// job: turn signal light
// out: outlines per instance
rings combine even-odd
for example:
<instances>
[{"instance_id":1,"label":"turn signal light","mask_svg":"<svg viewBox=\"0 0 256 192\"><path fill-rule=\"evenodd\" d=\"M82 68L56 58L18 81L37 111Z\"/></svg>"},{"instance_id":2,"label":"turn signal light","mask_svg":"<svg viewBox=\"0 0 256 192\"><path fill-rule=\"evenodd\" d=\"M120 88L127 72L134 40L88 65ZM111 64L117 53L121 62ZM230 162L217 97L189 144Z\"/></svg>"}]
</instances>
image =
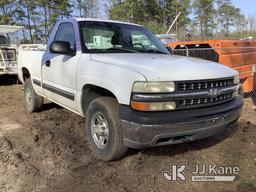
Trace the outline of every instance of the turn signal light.
<instances>
[{"instance_id":1,"label":"turn signal light","mask_svg":"<svg viewBox=\"0 0 256 192\"><path fill-rule=\"evenodd\" d=\"M168 111L175 110L176 108L176 103L174 102L141 102L131 101L131 107L136 110L143 111Z\"/></svg>"}]
</instances>

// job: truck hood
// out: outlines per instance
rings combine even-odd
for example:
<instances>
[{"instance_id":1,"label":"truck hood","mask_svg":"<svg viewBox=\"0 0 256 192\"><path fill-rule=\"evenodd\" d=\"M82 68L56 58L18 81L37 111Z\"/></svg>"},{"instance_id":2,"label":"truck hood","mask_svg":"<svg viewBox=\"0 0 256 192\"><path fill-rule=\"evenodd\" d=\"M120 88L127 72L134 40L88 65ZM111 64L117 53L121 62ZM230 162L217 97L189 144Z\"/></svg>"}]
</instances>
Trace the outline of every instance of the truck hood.
<instances>
[{"instance_id":1,"label":"truck hood","mask_svg":"<svg viewBox=\"0 0 256 192\"><path fill-rule=\"evenodd\" d=\"M90 59L94 61L126 68L137 72L145 76L148 81L176 81L189 80L212 79L221 78L234 76L238 75L237 71L225 66L218 63L212 62L205 60L194 58L162 54L155 54L133 53L106 53L104 54L92 54Z\"/></svg>"}]
</instances>

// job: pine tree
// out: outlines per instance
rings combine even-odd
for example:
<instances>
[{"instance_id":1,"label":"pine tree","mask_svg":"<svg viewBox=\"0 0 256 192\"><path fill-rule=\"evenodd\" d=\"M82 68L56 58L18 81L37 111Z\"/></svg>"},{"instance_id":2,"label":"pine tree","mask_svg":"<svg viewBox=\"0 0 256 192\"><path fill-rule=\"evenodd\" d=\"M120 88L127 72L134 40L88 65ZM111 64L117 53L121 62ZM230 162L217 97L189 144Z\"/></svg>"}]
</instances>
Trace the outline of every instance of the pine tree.
<instances>
[{"instance_id":1,"label":"pine tree","mask_svg":"<svg viewBox=\"0 0 256 192\"><path fill-rule=\"evenodd\" d=\"M90 18L98 17L99 13L99 9L98 2L99 4L98 0L76 0L75 5L76 3L76 7L78 10L80 18L81 17L92 17Z\"/></svg>"},{"instance_id":2,"label":"pine tree","mask_svg":"<svg viewBox=\"0 0 256 192\"><path fill-rule=\"evenodd\" d=\"M167 22L166 23L168 29L180 11L181 13L179 17L174 26L176 33L179 33L185 30L187 26L191 21L190 17L189 19L189 14L191 13L191 9L190 0L166 0L166 5L164 9L166 9L166 18Z\"/></svg>"},{"instance_id":3,"label":"pine tree","mask_svg":"<svg viewBox=\"0 0 256 192\"><path fill-rule=\"evenodd\" d=\"M49 33L49 19L50 15L49 14L49 10L51 9L51 5L50 1L46 0L36 0L37 4L40 14L41 20L39 25L42 26L43 30L42 28L43 33L42 35L44 38L44 43L46 43L48 39Z\"/></svg>"},{"instance_id":4,"label":"pine tree","mask_svg":"<svg viewBox=\"0 0 256 192\"><path fill-rule=\"evenodd\" d=\"M13 24L14 20L13 22L13 18L12 16L15 11L15 0L0 0L0 24L6 25L11 24Z\"/></svg>"},{"instance_id":5,"label":"pine tree","mask_svg":"<svg viewBox=\"0 0 256 192\"><path fill-rule=\"evenodd\" d=\"M29 31L29 35L31 43L34 43L34 38L33 34L34 32L34 28L37 27L33 25L33 20L36 14L36 5L34 1L26 0L18 0L16 6L16 19L19 21L23 22L23 24L28 31Z\"/></svg>"},{"instance_id":6,"label":"pine tree","mask_svg":"<svg viewBox=\"0 0 256 192\"><path fill-rule=\"evenodd\" d=\"M177 21L175 28L177 32L184 30L190 22L189 16L190 12L190 0L182 0L184 1L176 0L126 0L124 1L112 0L110 4L109 15L110 18L113 19L121 20L138 23L144 25L148 27L156 33L165 33L175 18L178 13L181 12L181 14Z\"/></svg>"},{"instance_id":7,"label":"pine tree","mask_svg":"<svg viewBox=\"0 0 256 192\"><path fill-rule=\"evenodd\" d=\"M231 28L234 27L235 23L239 20L241 20L243 16L239 8L237 8L231 4L224 4L220 7L219 12L219 14L221 25L225 34L225 36L229 36L230 32L231 32Z\"/></svg>"},{"instance_id":8,"label":"pine tree","mask_svg":"<svg viewBox=\"0 0 256 192\"><path fill-rule=\"evenodd\" d=\"M209 38L213 36L213 31L216 25L214 21L215 13L214 5L214 1L212 0L195 0L193 4L194 13L195 17L194 19L195 23L196 24L200 27L199 28L201 39L204 39Z\"/></svg>"}]
</instances>

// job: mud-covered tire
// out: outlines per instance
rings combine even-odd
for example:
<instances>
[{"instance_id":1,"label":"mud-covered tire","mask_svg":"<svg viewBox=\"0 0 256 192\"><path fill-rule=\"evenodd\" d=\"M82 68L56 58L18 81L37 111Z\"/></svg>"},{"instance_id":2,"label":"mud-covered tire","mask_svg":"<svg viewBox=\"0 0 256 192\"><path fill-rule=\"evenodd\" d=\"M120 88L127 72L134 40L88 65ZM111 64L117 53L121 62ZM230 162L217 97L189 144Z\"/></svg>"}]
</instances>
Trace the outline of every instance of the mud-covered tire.
<instances>
[{"instance_id":1,"label":"mud-covered tire","mask_svg":"<svg viewBox=\"0 0 256 192\"><path fill-rule=\"evenodd\" d=\"M37 112L41 110L43 105L43 97L40 96L36 94L32 85L31 78L27 78L25 81L24 88L25 106L26 109L28 113Z\"/></svg>"},{"instance_id":2,"label":"mud-covered tire","mask_svg":"<svg viewBox=\"0 0 256 192\"><path fill-rule=\"evenodd\" d=\"M90 148L95 157L104 161L108 161L120 159L126 153L127 149L123 142L123 134L121 125L119 117L119 109L117 101L111 97L99 97L91 102L86 113L86 138ZM97 135L94 127L101 125L101 120L104 129L98 132L102 133ZM98 135L106 136L106 142L96 142L101 137ZM98 116L100 120L96 120ZM100 129L95 129L98 130Z\"/></svg>"},{"instance_id":3,"label":"mud-covered tire","mask_svg":"<svg viewBox=\"0 0 256 192\"><path fill-rule=\"evenodd\" d=\"M241 84L238 90L238 94L243 97L245 96L244 89L242 86Z\"/></svg>"}]
</instances>

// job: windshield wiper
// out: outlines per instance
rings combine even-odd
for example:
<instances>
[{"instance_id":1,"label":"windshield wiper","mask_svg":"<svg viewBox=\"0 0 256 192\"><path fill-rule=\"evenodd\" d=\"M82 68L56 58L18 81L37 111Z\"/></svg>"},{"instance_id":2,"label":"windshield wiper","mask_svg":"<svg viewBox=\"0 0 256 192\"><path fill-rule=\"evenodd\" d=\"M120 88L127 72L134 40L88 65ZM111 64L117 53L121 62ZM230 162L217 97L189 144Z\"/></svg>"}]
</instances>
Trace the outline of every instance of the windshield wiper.
<instances>
[{"instance_id":1,"label":"windshield wiper","mask_svg":"<svg viewBox=\"0 0 256 192\"><path fill-rule=\"evenodd\" d=\"M106 50L120 50L129 52L134 53L139 53L137 51L133 50L120 47L113 47Z\"/></svg>"},{"instance_id":2,"label":"windshield wiper","mask_svg":"<svg viewBox=\"0 0 256 192\"><path fill-rule=\"evenodd\" d=\"M164 52L154 49L149 49L151 50L146 50L146 53L156 53L165 54L169 54L165 52Z\"/></svg>"}]
</instances>

